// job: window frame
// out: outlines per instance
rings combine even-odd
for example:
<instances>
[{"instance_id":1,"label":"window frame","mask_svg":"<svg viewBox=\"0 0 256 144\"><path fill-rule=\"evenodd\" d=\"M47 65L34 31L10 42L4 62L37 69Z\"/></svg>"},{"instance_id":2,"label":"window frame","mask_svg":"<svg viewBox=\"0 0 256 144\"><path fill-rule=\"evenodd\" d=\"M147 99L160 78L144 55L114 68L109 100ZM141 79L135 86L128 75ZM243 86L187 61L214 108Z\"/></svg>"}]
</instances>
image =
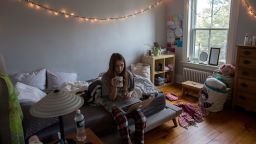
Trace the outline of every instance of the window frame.
<instances>
[{"instance_id":1,"label":"window frame","mask_svg":"<svg viewBox=\"0 0 256 144\"><path fill-rule=\"evenodd\" d=\"M187 57L188 57L191 59L199 59L198 57L194 57L195 53L195 48L196 42L195 44L196 38L196 33L198 30L202 30L209 31L208 46L208 54L210 51L210 47L211 49L210 43L212 31L216 30L217 31L226 31L227 33L227 40L226 38L227 43L225 49L224 48L224 53L225 57L224 62L220 61L220 63L226 63L227 61L227 54L229 35L231 19L231 16L232 0L231 0L230 7L229 25L228 28L222 27L216 28L212 27L213 23L213 4L212 4L211 11L211 20L210 27L208 28L197 28L196 25L196 20L197 4L197 0L191 0L189 9L190 13L188 16L190 17L190 21L187 22L191 23L187 26L189 26L189 30L188 43ZM214 0L211 2L214 3Z\"/></svg>"}]
</instances>

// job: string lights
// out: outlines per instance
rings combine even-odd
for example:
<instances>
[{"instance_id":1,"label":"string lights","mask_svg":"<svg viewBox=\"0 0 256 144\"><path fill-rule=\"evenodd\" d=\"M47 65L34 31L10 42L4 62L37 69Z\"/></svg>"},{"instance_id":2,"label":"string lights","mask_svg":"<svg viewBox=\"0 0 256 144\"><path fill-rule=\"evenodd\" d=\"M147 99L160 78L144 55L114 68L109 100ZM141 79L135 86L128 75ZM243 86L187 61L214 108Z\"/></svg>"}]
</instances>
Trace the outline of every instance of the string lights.
<instances>
[{"instance_id":1,"label":"string lights","mask_svg":"<svg viewBox=\"0 0 256 144\"><path fill-rule=\"evenodd\" d=\"M25 4L30 8L37 10L44 10L48 12L50 14L56 16L62 16L65 18L73 18L78 20L81 22L89 22L93 23L98 22L109 22L119 20L125 20L132 17L142 14L152 9L157 7L165 1L167 0L157 0L151 4L146 7L139 10L137 10L132 13L121 16L113 17L102 18L96 17L90 17L82 16L73 12L70 12L63 9L64 10L59 10L52 8L47 5L40 4L39 2L35 2L31 0L24 0Z\"/></svg>"},{"instance_id":2,"label":"string lights","mask_svg":"<svg viewBox=\"0 0 256 144\"><path fill-rule=\"evenodd\" d=\"M242 0L242 1L244 5L245 7L246 5L247 10L249 15L254 17L255 19L256 17L256 13L253 8L249 3L247 0Z\"/></svg>"}]
</instances>

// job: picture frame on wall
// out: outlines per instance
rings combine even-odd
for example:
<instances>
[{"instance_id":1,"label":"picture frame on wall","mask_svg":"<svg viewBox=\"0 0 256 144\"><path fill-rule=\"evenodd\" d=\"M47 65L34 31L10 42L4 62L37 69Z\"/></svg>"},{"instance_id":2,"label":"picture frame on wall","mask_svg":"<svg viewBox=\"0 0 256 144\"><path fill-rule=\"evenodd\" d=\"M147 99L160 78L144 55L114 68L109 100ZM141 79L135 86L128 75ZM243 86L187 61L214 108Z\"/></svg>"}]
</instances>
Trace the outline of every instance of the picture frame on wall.
<instances>
[{"instance_id":1,"label":"picture frame on wall","mask_svg":"<svg viewBox=\"0 0 256 144\"><path fill-rule=\"evenodd\" d=\"M220 48L211 48L210 50L210 54L208 64L211 65L217 66L219 62Z\"/></svg>"}]
</instances>

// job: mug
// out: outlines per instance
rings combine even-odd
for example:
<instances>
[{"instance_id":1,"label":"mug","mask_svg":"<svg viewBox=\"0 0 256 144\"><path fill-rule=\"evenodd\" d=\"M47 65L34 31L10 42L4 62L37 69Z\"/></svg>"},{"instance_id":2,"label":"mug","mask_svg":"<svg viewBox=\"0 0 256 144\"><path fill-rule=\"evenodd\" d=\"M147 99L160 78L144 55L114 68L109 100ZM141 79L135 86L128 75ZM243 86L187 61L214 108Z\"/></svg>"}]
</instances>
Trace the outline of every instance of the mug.
<instances>
[{"instance_id":1,"label":"mug","mask_svg":"<svg viewBox=\"0 0 256 144\"><path fill-rule=\"evenodd\" d=\"M123 77L121 76L117 76L115 77L116 87L123 87Z\"/></svg>"}]
</instances>

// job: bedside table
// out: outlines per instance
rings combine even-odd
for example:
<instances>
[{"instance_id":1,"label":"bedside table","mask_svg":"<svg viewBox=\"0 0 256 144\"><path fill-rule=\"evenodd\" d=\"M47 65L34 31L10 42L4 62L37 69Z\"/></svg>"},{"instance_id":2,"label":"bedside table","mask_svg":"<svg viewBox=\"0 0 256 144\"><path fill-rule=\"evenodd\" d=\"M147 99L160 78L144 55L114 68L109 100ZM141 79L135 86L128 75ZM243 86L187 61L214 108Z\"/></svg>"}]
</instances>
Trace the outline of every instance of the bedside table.
<instances>
[{"instance_id":1,"label":"bedside table","mask_svg":"<svg viewBox=\"0 0 256 144\"><path fill-rule=\"evenodd\" d=\"M68 134L67 133L65 137L68 139L71 139L75 141L76 143L77 144L103 144L103 143L95 134L90 128L85 128L86 138L87 139L83 142L80 142L76 140L76 132L73 132ZM55 142L51 142L50 144L56 144L57 141L53 141Z\"/></svg>"}]
</instances>

